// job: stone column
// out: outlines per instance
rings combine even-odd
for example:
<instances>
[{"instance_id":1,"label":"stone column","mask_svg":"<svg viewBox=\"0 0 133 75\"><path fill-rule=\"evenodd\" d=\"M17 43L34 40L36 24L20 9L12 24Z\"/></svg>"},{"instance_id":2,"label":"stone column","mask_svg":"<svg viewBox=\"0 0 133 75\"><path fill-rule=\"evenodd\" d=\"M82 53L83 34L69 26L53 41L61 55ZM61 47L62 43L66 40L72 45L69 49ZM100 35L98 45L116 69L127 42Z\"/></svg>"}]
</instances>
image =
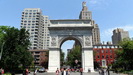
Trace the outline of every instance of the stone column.
<instances>
[{"instance_id":1,"label":"stone column","mask_svg":"<svg viewBox=\"0 0 133 75\"><path fill-rule=\"evenodd\" d=\"M58 69L56 68L60 69L60 49L58 48L50 48L49 51L49 59L48 72L54 72Z\"/></svg>"},{"instance_id":2,"label":"stone column","mask_svg":"<svg viewBox=\"0 0 133 75\"><path fill-rule=\"evenodd\" d=\"M94 68L93 55L93 49L91 48L83 48L82 51L82 62L83 70L84 72L88 72L89 68L91 72L94 72Z\"/></svg>"}]
</instances>

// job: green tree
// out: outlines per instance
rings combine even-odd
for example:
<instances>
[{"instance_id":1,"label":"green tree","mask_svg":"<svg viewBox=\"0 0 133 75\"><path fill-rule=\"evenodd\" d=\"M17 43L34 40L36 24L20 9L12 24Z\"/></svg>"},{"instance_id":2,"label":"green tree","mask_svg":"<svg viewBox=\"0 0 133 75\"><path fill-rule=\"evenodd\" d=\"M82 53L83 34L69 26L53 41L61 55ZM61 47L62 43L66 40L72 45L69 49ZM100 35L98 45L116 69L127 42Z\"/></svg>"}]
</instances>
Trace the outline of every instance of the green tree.
<instances>
[{"instance_id":1,"label":"green tree","mask_svg":"<svg viewBox=\"0 0 133 75\"><path fill-rule=\"evenodd\" d=\"M4 69L12 71L10 70L13 70L18 69L21 64L23 67L24 68L30 65L33 60L32 56L30 52L28 50L29 44L30 46L29 36L28 32L24 29L20 29L20 30L16 28L12 27L7 27L7 29L4 29L4 32L5 33L1 32L0 35L1 33L2 37L0 37L1 40L0 41L1 42L4 42L3 51L2 57L0 63L0 67L1 65ZM1 28L2 28L4 27L0 27ZM3 30L3 29L0 29L1 30ZM3 43L0 43L1 44Z\"/></svg>"},{"instance_id":2,"label":"green tree","mask_svg":"<svg viewBox=\"0 0 133 75\"><path fill-rule=\"evenodd\" d=\"M61 49L60 51L60 58L61 66L65 65L64 64L64 60L65 54Z\"/></svg>"},{"instance_id":3,"label":"green tree","mask_svg":"<svg viewBox=\"0 0 133 75\"><path fill-rule=\"evenodd\" d=\"M113 65L114 68L122 68L124 70L129 70L133 69L133 59L132 61L133 53L133 39L123 39L123 41L121 41L119 45L122 47L122 50L116 50L116 57L117 55L116 61Z\"/></svg>"},{"instance_id":4,"label":"green tree","mask_svg":"<svg viewBox=\"0 0 133 75\"><path fill-rule=\"evenodd\" d=\"M68 53L67 58L67 65L69 65L73 67L76 66L76 67L80 67L81 65L81 46L77 46L74 48ZM78 60L78 66L76 63L75 65L75 60Z\"/></svg>"}]
</instances>

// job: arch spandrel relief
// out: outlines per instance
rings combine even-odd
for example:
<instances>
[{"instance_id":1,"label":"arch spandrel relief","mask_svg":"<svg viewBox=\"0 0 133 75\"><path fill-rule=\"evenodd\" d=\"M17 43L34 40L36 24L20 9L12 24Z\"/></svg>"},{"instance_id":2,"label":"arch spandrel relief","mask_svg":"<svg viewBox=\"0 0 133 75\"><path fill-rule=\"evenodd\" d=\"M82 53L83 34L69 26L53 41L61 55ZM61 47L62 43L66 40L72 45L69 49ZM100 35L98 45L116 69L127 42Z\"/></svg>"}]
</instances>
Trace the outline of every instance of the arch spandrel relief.
<instances>
[{"instance_id":1,"label":"arch spandrel relief","mask_svg":"<svg viewBox=\"0 0 133 75\"><path fill-rule=\"evenodd\" d=\"M56 37L51 37L51 46L56 46Z\"/></svg>"},{"instance_id":2,"label":"arch spandrel relief","mask_svg":"<svg viewBox=\"0 0 133 75\"><path fill-rule=\"evenodd\" d=\"M91 37L89 36L85 36L85 46L91 46Z\"/></svg>"}]
</instances>

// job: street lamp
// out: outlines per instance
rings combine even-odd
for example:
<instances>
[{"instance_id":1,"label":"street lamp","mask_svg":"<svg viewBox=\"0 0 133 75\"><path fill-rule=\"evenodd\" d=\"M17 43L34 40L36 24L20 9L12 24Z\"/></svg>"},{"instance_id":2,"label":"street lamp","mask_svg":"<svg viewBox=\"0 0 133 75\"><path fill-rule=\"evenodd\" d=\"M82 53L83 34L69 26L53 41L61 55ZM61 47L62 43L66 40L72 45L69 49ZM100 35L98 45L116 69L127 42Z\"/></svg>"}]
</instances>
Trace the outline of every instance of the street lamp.
<instances>
[{"instance_id":1,"label":"street lamp","mask_svg":"<svg viewBox=\"0 0 133 75\"><path fill-rule=\"evenodd\" d=\"M35 66L36 62L36 57L34 55L34 70L36 70L36 64Z\"/></svg>"},{"instance_id":2,"label":"street lamp","mask_svg":"<svg viewBox=\"0 0 133 75\"><path fill-rule=\"evenodd\" d=\"M5 42L3 42L1 48L0 59L1 61L3 50L3 49Z\"/></svg>"}]
</instances>

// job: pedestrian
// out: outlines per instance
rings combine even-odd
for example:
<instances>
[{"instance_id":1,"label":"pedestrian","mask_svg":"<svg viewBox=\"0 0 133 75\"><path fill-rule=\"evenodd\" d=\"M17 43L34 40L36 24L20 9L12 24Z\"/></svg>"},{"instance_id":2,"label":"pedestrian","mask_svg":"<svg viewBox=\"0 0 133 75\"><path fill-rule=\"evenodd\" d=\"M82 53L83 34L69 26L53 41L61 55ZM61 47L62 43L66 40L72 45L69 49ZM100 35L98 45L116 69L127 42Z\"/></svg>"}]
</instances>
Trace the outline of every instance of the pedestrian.
<instances>
[{"instance_id":1,"label":"pedestrian","mask_svg":"<svg viewBox=\"0 0 133 75\"><path fill-rule=\"evenodd\" d=\"M105 67L104 71L104 75L107 75L107 69Z\"/></svg>"},{"instance_id":2,"label":"pedestrian","mask_svg":"<svg viewBox=\"0 0 133 75\"><path fill-rule=\"evenodd\" d=\"M80 75L83 75L83 68L80 68Z\"/></svg>"},{"instance_id":3,"label":"pedestrian","mask_svg":"<svg viewBox=\"0 0 133 75\"><path fill-rule=\"evenodd\" d=\"M105 70L101 69L101 75L104 75L104 71Z\"/></svg>"},{"instance_id":4,"label":"pedestrian","mask_svg":"<svg viewBox=\"0 0 133 75\"><path fill-rule=\"evenodd\" d=\"M25 71L26 75L28 75L29 71L27 67Z\"/></svg>"},{"instance_id":5,"label":"pedestrian","mask_svg":"<svg viewBox=\"0 0 133 75\"><path fill-rule=\"evenodd\" d=\"M2 75L4 74L4 69L2 69Z\"/></svg>"},{"instance_id":6,"label":"pedestrian","mask_svg":"<svg viewBox=\"0 0 133 75\"><path fill-rule=\"evenodd\" d=\"M70 75L70 69L67 70L68 75Z\"/></svg>"},{"instance_id":7,"label":"pedestrian","mask_svg":"<svg viewBox=\"0 0 133 75\"><path fill-rule=\"evenodd\" d=\"M102 71L103 70L99 69L99 75L102 75Z\"/></svg>"},{"instance_id":8,"label":"pedestrian","mask_svg":"<svg viewBox=\"0 0 133 75\"><path fill-rule=\"evenodd\" d=\"M61 71L61 75L65 74L64 73L64 69L62 67Z\"/></svg>"},{"instance_id":9,"label":"pedestrian","mask_svg":"<svg viewBox=\"0 0 133 75\"><path fill-rule=\"evenodd\" d=\"M68 69L66 69L66 75L68 75Z\"/></svg>"},{"instance_id":10,"label":"pedestrian","mask_svg":"<svg viewBox=\"0 0 133 75\"><path fill-rule=\"evenodd\" d=\"M0 75L2 75L2 68L0 68Z\"/></svg>"},{"instance_id":11,"label":"pedestrian","mask_svg":"<svg viewBox=\"0 0 133 75\"><path fill-rule=\"evenodd\" d=\"M66 69L64 67L63 75L64 75L68 74L66 73Z\"/></svg>"},{"instance_id":12,"label":"pedestrian","mask_svg":"<svg viewBox=\"0 0 133 75\"><path fill-rule=\"evenodd\" d=\"M57 75L59 75L59 69L57 67L56 74Z\"/></svg>"},{"instance_id":13,"label":"pedestrian","mask_svg":"<svg viewBox=\"0 0 133 75\"><path fill-rule=\"evenodd\" d=\"M107 73L107 75L110 75L109 68L109 66L106 71Z\"/></svg>"},{"instance_id":14,"label":"pedestrian","mask_svg":"<svg viewBox=\"0 0 133 75\"><path fill-rule=\"evenodd\" d=\"M34 72L34 75L36 75L37 71L37 68Z\"/></svg>"}]
</instances>

